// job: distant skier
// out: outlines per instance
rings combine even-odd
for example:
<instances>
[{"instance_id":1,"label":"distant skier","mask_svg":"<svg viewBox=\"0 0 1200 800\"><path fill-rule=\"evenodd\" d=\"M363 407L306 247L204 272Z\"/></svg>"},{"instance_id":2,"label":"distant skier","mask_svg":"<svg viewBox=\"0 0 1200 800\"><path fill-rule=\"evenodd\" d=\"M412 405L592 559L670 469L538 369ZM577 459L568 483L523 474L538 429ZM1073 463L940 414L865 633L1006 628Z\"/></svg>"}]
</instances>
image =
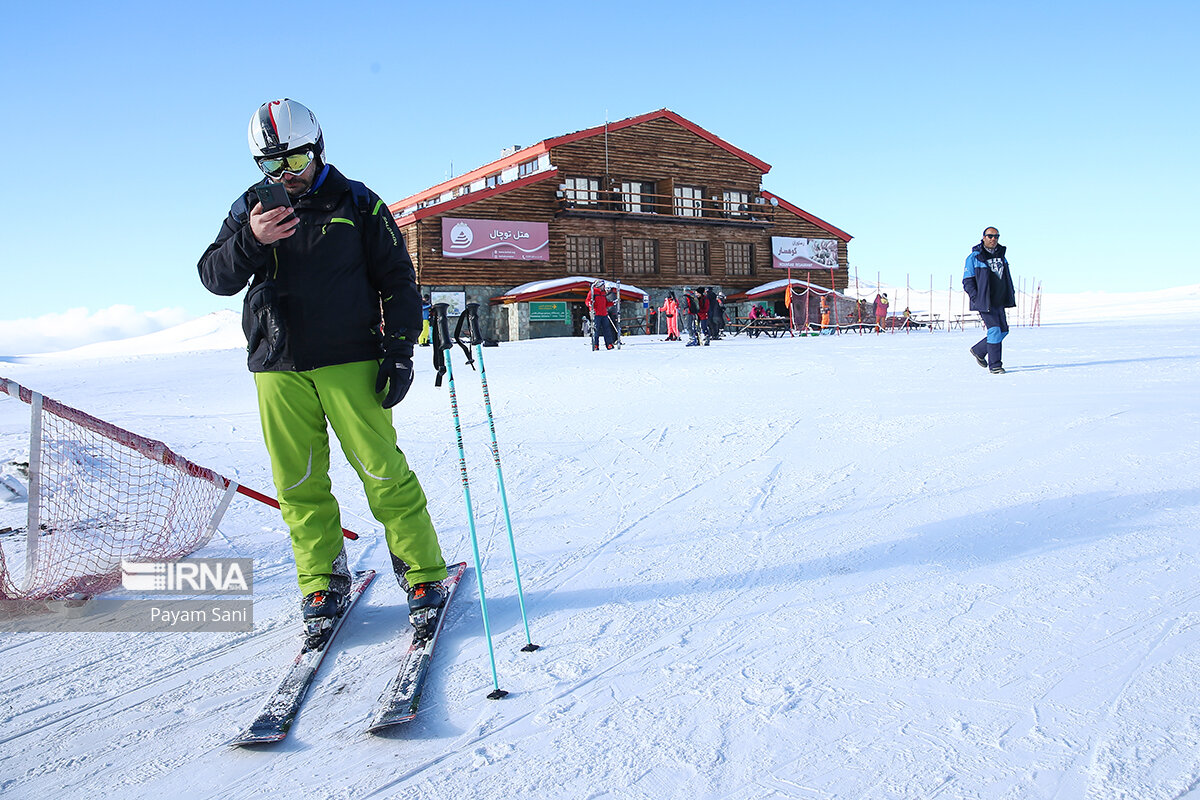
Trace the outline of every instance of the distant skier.
<instances>
[{"instance_id":1,"label":"distant skier","mask_svg":"<svg viewBox=\"0 0 1200 800\"><path fill-rule=\"evenodd\" d=\"M337 502L330 489L328 426L332 427L349 461L363 483L373 515L382 524L394 571L409 597L410 618L417 627L445 602L442 581L448 573L420 484L399 448L390 409L403 399L413 380L412 349L421 329L421 298L404 240L379 197L326 163L322 132L313 112L298 102L284 99L266 103L251 117L248 134L252 157L266 178L240 195L197 267L202 283L213 293L230 297L250 286L243 304L243 327L249 342L248 366L254 376L264 437L283 518L290 530L305 623L312 640L326 636L343 607L350 581ZM256 189L283 184L290 204L265 210L256 197Z\"/></svg>"},{"instance_id":2,"label":"distant skier","mask_svg":"<svg viewBox=\"0 0 1200 800\"><path fill-rule=\"evenodd\" d=\"M599 338L603 336L606 348L611 351L614 347L615 338L609 314L609 302L605 288L605 282L597 278L592 284L586 297L585 302L593 317L593 321L591 333L592 347L594 351L599 350Z\"/></svg>"},{"instance_id":3,"label":"distant skier","mask_svg":"<svg viewBox=\"0 0 1200 800\"><path fill-rule=\"evenodd\" d=\"M711 318L710 323L714 338L719 339L723 338L723 332L726 327L725 305L726 295L721 292L717 292L710 297Z\"/></svg>"},{"instance_id":4,"label":"distant skier","mask_svg":"<svg viewBox=\"0 0 1200 800\"><path fill-rule=\"evenodd\" d=\"M877 333L885 331L887 324L887 318L889 302L886 293L876 295L874 302L874 311L876 323L876 329Z\"/></svg>"},{"instance_id":5,"label":"distant skier","mask_svg":"<svg viewBox=\"0 0 1200 800\"><path fill-rule=\"evenodd\" d=\"M680 341L678 318L679 316L679 304L675 294L672 290L666 298L659 310L666 317L667 331L667 341Z\"/></svg>"},{"instance_id":6,"label":"distant skier","mask_svg":"<svg viewBox=\"0 0 1200 800\"><path fill-rule=\"evenodd\" d=\"M966 259L963 280L963 288L969 298L970 308L979 312L987 331L986 336L969 349L979 366L989 369L992 374L1005 374L1002 362L1002 342L1009 332L1005 308L1016 307L1016 294L1009 264L1006 258L1006 247L1000 244L998 228L989 227L984 231L982 241L973 247L971 254Z\"/></svg>"},{"instance_id":7,"label":"distant skier","mask_svg":"<svg viewBox=\"0 0 1200 800\"><path fill-rule=\"evenodd\" d=\"M689 339L685 347L698 346L700 343L697 330L699 318L699 300L694 289L689 288L685 290L682 310Z\"/></svg>"},{"instance_id":8,"label":"distant skier","mask_svg":"<svg viewBox=\"0 0 1200 800\"><path fill-rule=\"evenodd\" d=\"M422 327L418 340L419 346L430 346L431 332L429 318L431 307L430 295L426 294L422 296L421 310L422 316Z\"/></svg>"},{"instance_id":9,"label":"distant skier","mask_svg":"<svg viewBox=\"0 0 1200 800\"><path fill-rule=\"evenodd\" d=\"M754 304L751 308L748 316L749 322L747 326L748 334L751 338L758 338L762 332L763 328L759 321L768 319L769 317L765 307L761 304Z\"/></svg>"}]
</instances>

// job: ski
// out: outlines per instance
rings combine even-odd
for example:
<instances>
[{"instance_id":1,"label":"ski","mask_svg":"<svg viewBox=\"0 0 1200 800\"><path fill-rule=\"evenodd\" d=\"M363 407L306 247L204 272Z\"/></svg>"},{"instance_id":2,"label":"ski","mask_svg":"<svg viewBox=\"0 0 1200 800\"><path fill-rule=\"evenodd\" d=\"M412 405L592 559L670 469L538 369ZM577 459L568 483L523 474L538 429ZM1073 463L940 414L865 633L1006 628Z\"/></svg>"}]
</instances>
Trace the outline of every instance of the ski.
<instances>
[{"instance_id":1,"label":"ski","mask_svg":"<svg viewBox=\"0 0 1200 800\"><path fill-rule=\"evenodd\" d=\"M399 671L391 681L380 697L375 714L367 730L374 733L411 720L416 716L437 639L445 619L447 610L466 568L466 562L449 566L448 577L442 582L448 593L445 602L439 610L428 635L424 637L418 636L415 630Z\"/></svg>"},{"instance_id":2,"label":"ski","mask_svg":"<svg viewBox=\"0 0 1200 800\"><path fill-rule=\"evenodd\" d=\"M231 746L240 746L280 742L284 739L297 716L306 694L314 680L318 669L331 644L354 606L376 575L374 570L356 571L344 610L337 618L327 639L318 647L310 648L304 643L287 673L267 702L258 717L236 737L227 743Z\"/></svg>"}]
</instances>

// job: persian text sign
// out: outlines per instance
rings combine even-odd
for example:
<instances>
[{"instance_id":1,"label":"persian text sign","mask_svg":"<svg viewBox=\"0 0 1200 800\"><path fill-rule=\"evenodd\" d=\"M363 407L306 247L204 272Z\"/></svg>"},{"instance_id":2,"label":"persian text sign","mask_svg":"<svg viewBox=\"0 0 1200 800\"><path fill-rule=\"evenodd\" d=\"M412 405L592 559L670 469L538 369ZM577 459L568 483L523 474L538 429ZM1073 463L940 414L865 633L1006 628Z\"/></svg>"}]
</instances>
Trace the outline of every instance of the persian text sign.
<instances>
[{"instance_id":1,"label":"persian text sign","mask_svg":"<svg viewBox=\"0 0 1200 800\"><path fill-rule=\"evenodd\" d=\"M772 247L772 267L782 269L828 269L837 267L837 240L779 237L771 237Z\"/></svg>"},{"instance_id":2,"label":"persian text sign","mask_svg":"<svg viewBox=\"0 0 1200 800\"><path fill-rule=\"evenodd\" d=\"M529 301L530 321L571 322L571 315L567 303L558 301Z\"/></svg>"},{"instance_id":3,"label":"persian text sign","mask_svg":"<svg viewBox=\"0 0 1200 800\"><path fill-rule=\"evenodd\" d=\"M475 219L442 218L442 237L443 255L448 257L472 259L526 260L549 260L548 223Z\"/></svg>"}]
</instances>

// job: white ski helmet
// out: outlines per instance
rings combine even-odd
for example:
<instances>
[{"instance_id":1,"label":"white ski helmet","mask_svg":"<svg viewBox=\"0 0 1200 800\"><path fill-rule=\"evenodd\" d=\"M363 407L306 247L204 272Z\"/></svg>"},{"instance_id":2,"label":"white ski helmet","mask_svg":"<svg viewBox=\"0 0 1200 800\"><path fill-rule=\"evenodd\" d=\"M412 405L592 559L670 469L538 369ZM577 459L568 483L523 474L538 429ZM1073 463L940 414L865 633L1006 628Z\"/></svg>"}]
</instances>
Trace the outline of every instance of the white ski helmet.
<instances>
[{"instance_id":1,"label":"white ski helmet","mask_svg":"<svg viewBox=\"0 0 1200 800\"><path fill-rule=\"evenodd\" d=\"M308 147L312 149L315 158L323 162L325 154L322 131L316 117L308 108L296 101L285 98L263 104L252 116L248 128L248 140L251 153L255 159L278 155Z\"/></svg>"}]
</instances>

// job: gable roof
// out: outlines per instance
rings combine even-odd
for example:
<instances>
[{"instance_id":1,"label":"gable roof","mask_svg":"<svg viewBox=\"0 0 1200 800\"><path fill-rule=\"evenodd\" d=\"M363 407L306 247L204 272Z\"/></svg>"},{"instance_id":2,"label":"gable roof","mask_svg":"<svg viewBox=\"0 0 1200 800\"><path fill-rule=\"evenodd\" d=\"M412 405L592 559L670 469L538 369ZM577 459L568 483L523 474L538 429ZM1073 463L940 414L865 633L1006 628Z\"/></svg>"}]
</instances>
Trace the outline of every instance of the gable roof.
<instances>
[{"instance_id":1,"label":"gable roof","mask_svg":"<svg viewBox=\"0 0 1200 800\"><path fill-rule=\"evenodd\" d=\"M765 174L770 171L771 165L740 149L674 112L664 108L649 113L602 125L546 140L542 144L550 148L603 134L607 129L609 133L657 119L668 119L715 145L727 151L750 164Z\"/></svg>"},{"instance_id":2,"label":"gable roof","mask_svg":"<svg viewBox=\"0 0 1200 800\"><path fill-rule=\"evenodd\" d=\"M396 219L397 224L402 226L432 215L440 215L466 204L473 203L496 196L500 194L557 177L560 173L556 168L534 173L510 182L491 188L465 194L437 204L418 209ZM412 205L410 199L389 205L389 211L396 212Z\"/></svg>"},{"instance_id":3,"label":"gable roof","mask_svg":"<svg viewBox=\"0 0 1200 800\"><path fill-rule=\"evenodd\" d=\"M649 296L645 291L629 283L621 283L600 278L592 278L584 276L568 276L563 278L530 282L513 288L501 295L491 298L491 304L509 304L517 302L524 302L553 297L561 297L571 299L584 299L594 280L603 280L606 289L617 289L622 300L641 302Z\"/></svg>"},{"instance_id":4,"label":"gable roof","mask_svg":"<svg viewBox=\"0 0 1200 800\"><path fill-rule=\"evenodd\" d=\"M664 108L659 110L544 140L441 183L389 204L389 210L395 213L440 195L451 189L470 183L538 157L556 147L584 139L613 132L658 119L667 119L752 165L764 174L771 169L770 165L724 140L674 112ZM484 195L472 192L472 201L479 199ZM504 184L509 188L514 188L514 184Z\"/></svg>"},{"instance_id":5,"label":"gable roof","mask_svg":"<svg viewBox=\"0 0 1200 800\"><path fill-rule=\"evenodd\" d=\"M832 234L839 239L848 242L854 237L846 232L774 194L766 190L762 190L762 196L768 200L775 200L782 207Z\"/></svg>"}]
</instances>

